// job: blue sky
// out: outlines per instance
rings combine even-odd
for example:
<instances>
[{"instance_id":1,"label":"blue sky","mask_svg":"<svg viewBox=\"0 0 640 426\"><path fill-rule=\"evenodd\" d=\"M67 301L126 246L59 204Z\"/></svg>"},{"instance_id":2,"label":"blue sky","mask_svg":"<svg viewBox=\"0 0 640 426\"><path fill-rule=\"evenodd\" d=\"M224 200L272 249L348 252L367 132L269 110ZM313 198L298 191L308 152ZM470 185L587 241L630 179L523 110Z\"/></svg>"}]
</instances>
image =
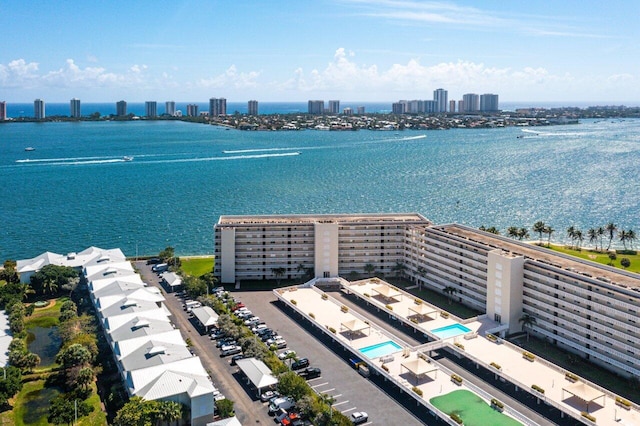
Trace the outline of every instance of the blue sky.
<instances>
[{"instance_id":1,"label":"blue sky","mask_svg":"<svg viewBox=\"0 0 640 426\"><path fill-rule=\"evenodd\" d=\"M498 93L501 101L563 101L640 104L640 2L636 1L422 1L409 0L185 1L50 1L0 0L0 28L4 29L0 51L0 101L30 102L39 97L48 102L66 102L74 96L88 103L124 99L133 102L149 100L204 101L211 97L226 97L231 103L255 99L262 101L305 101L309 99L339 99L349 101L394 101L400 99L431 99L434 88L447 88L450 99L460 99L464 93Z\"/></svg>"}]
</instances>

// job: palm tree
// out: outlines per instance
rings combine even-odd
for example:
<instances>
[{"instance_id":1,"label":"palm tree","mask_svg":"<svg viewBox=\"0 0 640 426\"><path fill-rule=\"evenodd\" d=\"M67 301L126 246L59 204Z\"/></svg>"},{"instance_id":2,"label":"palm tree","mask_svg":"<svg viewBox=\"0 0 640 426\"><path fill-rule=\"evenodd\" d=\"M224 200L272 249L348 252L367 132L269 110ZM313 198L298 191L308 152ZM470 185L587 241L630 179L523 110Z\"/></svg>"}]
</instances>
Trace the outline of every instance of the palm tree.
<instances>
[{"instance_id":1,"label":"palm tree","mask_svg":"<svg viewBox=\"0 0 640 426\"><path fill-rule=\"evenodd\" d=\"M420 266L417 268L418 280L419 290L422 290L422 282L421 278L426 278L427 272L426 268L422 266Z\"/></svg>"},{"instance_id":2,"label":"palm tree","mask_svg":"<svg viewBox=\"0 0 640 426\"><path fill-rule=\"evenodd\" d=\"M579 251L581 248L582 243L584 239L583 234L581 230L577 229L575 232L575 239L577 243L576 246L576 247Z\"/></svg>"},{"instance_id":3,"label":"palm tree","mask_svg":"<svg viewBox=\"0 0 640 426\"><path fill-rule=\"evenodd\" d=\"M613 239L617 230L617 227L612 221L605 226L605 230L608 232L609 240L607 251L609 250Z\"/></svg>"},{"instance_id":4,"label":"palm tree","mask_svg":"<svg viewBox=\"0 0 640 426\"><path fill-rule=\"evenodd\" d=\"M593 244L595 241L595 249L597 252L598 248L598 234L596 229L595 228L591 228L587 231L587 235L589 239L589 243Z\"/></svg>"},{"instance_id":5,"label":"palm tree","mask_svg":"<svg viewBox=\"0 0 640 426\"><path fill-rule=\"evenodd\" d=\"M368 263L364 266L364 270L369 276L373 276L375 271L375 267L373 264L369 263Z\"/></svg>"},{"instance_id":6,"label":"palm tree","mask_svg":"<svg viewBox=\"0 0 640 426\"><path fill-rule=\"evenodd\" d=\"M280 283L282 276L286 273L286 269L283 267L277 267L271 269L272 272L276 278L278 286Z\"/></svg>"},{"instance_id":7,"label":"palm tree","mask_svg":"<svg viewBox=\"0 0 640 426\"><path fill-rule=\"evenodd\" d=\"M542 235L546 228L545 222L539 221L533 224L532 231L539 234L539 244L542 245Z\"/></svg>"},{"instance_id":8,"label":"palm tree","mask_svg":"<svg viewBox=\"0 0 640 426\"><path fill-rule=\"evenodd\" d=\"M159 425L163 422L171 423L180 420L183 416L183 405L177 402L171 401L161 401L158 406L157 413L157 421Z\"/></svg>"},{"instance_id":9,"label":"palm tree","mask_svg":"<svg viewBox=\"0 0 640 426\"><path fill-rule=\"evenodd\" d=\"M619 241L620 240L623 244L624 249L626 252L626 244L628 240L628 236L627 231L623 230L622 230L618 232Z\"/></svg>"},{"instance_id":10,"label":"palm tree","mask_svg":"<svg viewBox=\"0 0 640 426\"><path fill-rule=\"evenodd\" d=\"M605 229L602 227L598 227L596 231L600 242L600 249L603 250L603 237L605 234Z\"/></svg>"},{"instance_id":11,"label":"palm tree","mask_svg":"<svg viewBox=\"0 0 640 426\"><path fill-rule=\"evenodd\" d=\"M518 230L518 238L521 242L524 239L528 239L530 236L528 231L527 228L526 228L523 227Z\"/></svg>"},{"instance_id":12,"label":"palm tree","mask_svg":"<svg viewBox=\"0 0 640 426\"><path fill-rule=\"evenodd\" d=\"M633 244L637 239L635 232L631 229L630 228L627 232L627 240L630 244L630 248L633 249Z\"/></svg>"},{"instance_id":13,"label":"palm tree","mask_svg":"<svg viewBox=\"0 0 640 426\"><path fill-rule=\"evenodd\" d=\"M533 328L533 327L537 322L536 318L526 313L524 313L522 317L518 320L522 325L522 329L524 333L526 330L527 340L528 342L529 340L529 330Z\"/></svg>"},{"instance_id":14,"label":"palm tree","mask_svg":"<svg viewBox=\"0 0 640 426\"><path fill-rule=\"evenodd\" d=\"M573 225L568 228L567 229L567 235L571 240L571 245L573 248L573 244L576 236L576 229Z\"/></svg>"},{"instance_id":15,"label":"palm tree","mask_svg":"<svg viewBox=\"0 0 640 426\"><path fill-rule=\"evenodd\" d=\"M545 234L547 234L548 238L547 242L547 246L550 247L550 243L551 235L556 231L550 226L545 226L543 232Z\"/></svg>"},{"instance_id":16,"label":"palm tree","mask_svg":"<svg viewBox=\"0 0 640 426\"><path fill-rule=\"evenodd\" d=\"M447 286L443 288L443 292L449 296L449 304L452 304L453 294L457 292L457 290L455 287L451 286Z\"/></svg>"},{"instance_id":17,"label":"palm tree","mask_svg":"<svg viewBox=\"0 0 640 426\"><path fill-rule=\"evenodd\" d=\"M55 278L51 277L47 277L44 281L42 285L42 289L43 293L44 294L48 293L52 295L58 290L58 284Z\"/></svg>"},{"instance_id":18,"label":"palm tree","mask_svg":"<svg viewBox=\"0 0 640 426\"><path fill-rule=\"evenodd\" d=\"M517 227L513 226L507 228L507 236L515 239L519 237L519 230Z\"/></svg>"},{"instance_id":19,"label":"palm tree","mask_svg":"<svg viewBox=\"0 0 640 426\"><path fill-rule=\"evenodd\" d=\"M403 276L406 269L406 265L402 262L401 261L397 261L395 266L393 268L397 275L398 276L402 277Z\"/></svg>"}]
</instances>

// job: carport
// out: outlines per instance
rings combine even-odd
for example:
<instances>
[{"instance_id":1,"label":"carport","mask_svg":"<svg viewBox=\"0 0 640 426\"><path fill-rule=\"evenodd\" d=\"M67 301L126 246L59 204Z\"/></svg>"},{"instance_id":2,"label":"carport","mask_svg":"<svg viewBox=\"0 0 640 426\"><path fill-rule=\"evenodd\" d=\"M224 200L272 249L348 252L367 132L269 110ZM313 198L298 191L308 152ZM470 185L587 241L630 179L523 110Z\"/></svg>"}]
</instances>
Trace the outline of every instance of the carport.
<instances>
[{"instance_id":1,"label":"carport","mask_svg":"<svg viewBox=\"0 0 640 426\"><path fill-rule=\"evenodd\" d=\"M437 314L438 310L434 308L421 303L422 304L412 306L408 308L409 312L408 317L415 316L419 317L423 322L427 320L434 319L428 316L432 314Z\"/></svg>"},{"instance_id":2,"label":"carport","mask_svg":"<svg viewBox=\"0 0 640 426\"><path fill-rule=\"evenodd\" d=\"M217 325L217 323L219 316L212 308L207 306L202 306L204 307L193 308L191 312L204 329L206 334L213 327Z\"/></svg>"},{"instance_id":3,"label":"carport","mask_svg":"<svg viewBox=\"0 0 640 426\"><path fill-rule=\"evenodd\" d=\"M436 372L435 376L437 379L437 373L438 367L429 363L421 358L416 359L412 360L401 363L401 373L402 369L406 369L410 374L414 376L415 380L415 383L417 386L418 380L426 376L432 372Z\"/></svg>"},{"instance_id":4,"label":"carport","mask_svg":"<svg viewBox=\"0 0 640 426\"><path fill-rule=\"evenodd\" d=\"M172 293L180 289L182 285L182 278L174 272L165 272L162 276L163 283L164 283L170 293Z\"/></svg>"},{"instance_id":5,"label":"carport","mask_svg":"<svg viewBox=\"0 0 640 426\"><path fill-rule=\"evenodd\" d=\"M399 301L401 299L396 299L397 296L401 298L402 294L400 291L393 288L386 284L382 284L372 289L373 292L377 293L377 295L381 296L386 300L390 301L395 302Z\"/></svg>"},{"instance_id":6,"label":"carport","mask_svg":"<svg viewBox=\"0 0 640 426\"><path fill-rule=\"evenodd\" d=\"M354 319L341 323L341 332L345 330L348 335L350 340L354 334L361 332L364 334L364 330L370 330L370 325L361 320L357 319Z\"/></svg>"},{"instance_id":7,"label":"carport","mask_svg":"<svg viewBox=\"0 0 640 426\"><path fill-rule=\"evenodd\" d=\"M564 393L565 391L586 403L586 412L589 413L589 405L594 401L600 398L603 398L603 407L606 401L605 394L583 383L576 383L562 388L562 399L565 400Z\"/></svg>"},{"instance_id":8,"label":"carport","mask_svg":"<svg viewBox=\"0 0 640 426\"><path fill-rule=\"evenodd\" d=\"M248 380L247 384L252 384L257 390L258 397L261 393L262 389L272 386L278 383L278 379L272 375L271 370L261 361L254 358L237 359L236 363L239 368L244 374Z\"/></svg>"}]
</instances>

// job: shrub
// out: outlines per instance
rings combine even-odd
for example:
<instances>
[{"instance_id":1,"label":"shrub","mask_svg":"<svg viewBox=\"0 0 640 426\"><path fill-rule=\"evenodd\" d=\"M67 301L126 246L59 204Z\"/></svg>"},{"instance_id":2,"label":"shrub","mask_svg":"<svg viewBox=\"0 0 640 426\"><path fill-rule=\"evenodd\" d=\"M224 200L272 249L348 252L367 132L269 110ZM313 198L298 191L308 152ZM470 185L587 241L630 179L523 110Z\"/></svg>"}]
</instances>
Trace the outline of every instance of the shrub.
<instances>
[{"instance_id":1,"label":"shrub","mask_svg":"<svg viewBox=\"0 0 640 426\"><path fill-rule=\"evenodd\" d=\"M388 304L384 306L389 310L393 311L393 307L391 305Z\"/></svg>"},{"instance_id":2,"label":"shrub","mask_svg":"<svg viewBox=\"0 0 640 426\"><path fill-rule=\"evenodd\" d=\"M501 411L504 407L504 404L500 401L495 398L492 398L491 401L491 405L496 407L500 409Z\"/></svg>"},{"instance_id":3,"label":"shrub","mask_svg":"<svg viewBox=\"0 0 640 426\"><path fill-rule=\"evenodd\" d=\"M447 319L445 318L449 318L449 313L444 311L441 311L440 314L441 317Z\"/></svg>"},{"instance_id":4,"label":"shrub","mask_svg":"<svg viewBox=\"0 0 640 426\"><path fill-rule=\"evenodd\" d=\"M454 413L452 413L451 415L450 413L450 418L458 424L462 424L463 422L461 418L460 418L458 414Z\"/></svg>"},{"instance_id":5,"label":"shrub","mask_svg":"<svg viewBox=\"0 0 640 426\"><path fill-rule=\"evenodd\" d=\"M417 387L415 386L413 386L412 389L413 392L420 396L423 396L423 391Z\"/></svg>"},{"instance_id":6,"label":"shrub","mask_svg":"<svg viewBox=\"0 0 640 426\"><path fill-rule=\"evenodd\" d=\"M336 332L335 328L327 326L328 330L332 333L335 334Z\"/></svg>"},{"instance_id":7,"label":"shrub","mask_svg":"<svg viewBox=\"0 0 640 426\"><path fill-rule=\"evenodd\" d=\"M456 374L452 374L451 376L451 380L455 383L459 385L461 385L463 381L463 379L459 376Z\"/></svg>"},{"instance_id":8,"label":"shrub","mask_svg":"<svg viewBox=\"0 0 640 426\"><path fill-rule=\"evenodd\" d=\"M632 409L631 408L631 404L629 401L618 396L617 396L615 400L616 401L616 405L618 405L628 410Z\"/></svg>"},{"instance_id":9,"label":"shrub","mask_svg":"<svg viewBox=\"0 0 640 426\"><path fill-rule=\"evenodd\" d=\"M490 365L494 368L498 370L501 370L501 366L498 364L494 362L491 362Z\"/></svg>"},{"instance_id":10,"label":"shrub","mask_svg":"<svg viewBox=\"0 0 640 426\"><path fill-rule=\"evenodd\" d=\"M315 319L315 315L314 314L310 312L308 315L313 319Z\"/></svg>"},{"instance_id":11,"label":"shrub","mask_svg":"<svg viewBox=\"0 0 640 426\"><path fill-rule=\"evenodd\" d=\"M489 340L493 342L497 342L498 338L494 335L492 334L488 334L487 333L486 338Z\"/></svg>"},{"instance_id":12,"label":"shrub","mask_svg":"<svg viewBox=\"0 0 640 426\"><path fill-rule=\"evenodd\" d=\"M418 324L418 320L415 318L411 318L410 321L416 324Z\"/></svg>"},{"instance_id":13,"label":"shrub","mask_svg":"<svg viewBox=\"0 0 640 426\"><path fill-rule=\"evenodd\" d=\"M381 368L387 372L389 372L389 368L385 365L383 364L382 363Z\"/></svg>"},{"instance_id":14,"label":"shrub","mask_svg":"<svg viewBox=\"0 0 640 426\"><path fill-rule=\"evenodd\" d=\"M572 373L568 372L565 375L565 379L570 380L568 381L575 382L579 380L578 376Z\"/></svg>"},{"instance_id":15,"label":"shrub","mask_svg":"<svg viewBox=\"0 0 640 426\"><path fill-rule=\"evenodd\" d=\"M532 353L525 351L523 351L522 355L524 356L522 357L532 362L535 360L535 355L532 354Z\"/></svg>"},{"instance_id":16,"label":"shrub","mask_svg":"<svg viewBox=\"0 0 640 426\"><path fill-rule=\"evenodd\" d=\"M465 349L464 345L458 342L455 342L454 345L459 348L463 350Z\"/></svg>"},{"instance_id":17,"label":"shrub","mask_svg":"<svg viewBox=\"0 0 640 426\"><path fill-rule=\"evenodd\" d=\"M297 305L297 301L293 299L290 300L291 304L296 305Z\"/></svg>"},{"instance_id":18,"label":"shrub","mask_svg":"<svg viewBox=\"0 0 640 426\"><path fill-rule=\"evenodd\" d=\"M341 307L341 311L345 313L347 313L349 309L347 306L343 305Z\"/></svg>"},{"instance_id":19,"label":"shrub","mask_svg":"<svg viewBox=\"0 0 640 426\"><path fill-rule=\"evenodd\" d=\"M366 297L370 297L370 294L366 293L364 293L362 294Z\"/></svg>"},{"instance_id":20,"label":"shrub","mask_svg":"<svg viewBox=\"0 0 640 426\"><path fill-rule=\"evenodd\" d=\"M416 299L415 297L414 302L416 305L420 305L422 304L422 300L421 300L417 298Z\"/></svg>"},{"instance_id":21,"label":"shrub","mask_svg":"<svg viewBox=\"0 0 640 426\"><path fill-rule=\"evenodd\" d=\"M328 299L328 295L324 293L323 293L321 297L323 299L321 300L326 300Z\"/></svg>"},{"instance_id":22,"label":"shrub","mask_svg":"<svg viewBox=\"0 0 640 426\"><path fill-rule=\"evenodd\" d=\"M586 412L581 412L581 416L582 416L595 423L596 422L596 418L590 414Z\"/></svg>"},{"instance_id":23,"label":"shrub","mask_svg":"<svg viewBox=\"0 0 640 426\"><path fill-rule=\"evenodd\" d=\"M532 389L542 394L546 393L545 392L545 390L539 386L534 384L530 387L532 387Z\"/></svg>"}]
</instances>

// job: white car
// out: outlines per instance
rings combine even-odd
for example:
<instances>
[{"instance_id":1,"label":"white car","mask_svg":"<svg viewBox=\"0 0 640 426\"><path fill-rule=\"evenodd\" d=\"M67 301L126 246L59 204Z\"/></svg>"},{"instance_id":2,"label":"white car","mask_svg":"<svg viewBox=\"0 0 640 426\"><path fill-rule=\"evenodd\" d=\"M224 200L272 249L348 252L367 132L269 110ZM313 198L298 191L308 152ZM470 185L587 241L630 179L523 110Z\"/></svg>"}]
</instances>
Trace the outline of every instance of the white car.
<instances>
[{"instance_id":1,"label":"white car","mask_svg":"<svg viewBox=\"0 0 640 426\"><path fill-rule=\"evenodd\" d=\"M355 425L367 422L368 420L368 414L365 412L355 412L351 414L350 418L352 423Z\"/></svg>"},{"instance_id":2,"label":"white car","mask_svg":"<svg viewBox=\"0 0 640 426\"><path fill-rule=\"evenodd\" d=\"M286 350L284 351L278 355L278 357L280 360L284 360L285 359L292 354L293 354L294 357L296 354L297 353L293 350Z\"/></svg>"}]
</instances>

